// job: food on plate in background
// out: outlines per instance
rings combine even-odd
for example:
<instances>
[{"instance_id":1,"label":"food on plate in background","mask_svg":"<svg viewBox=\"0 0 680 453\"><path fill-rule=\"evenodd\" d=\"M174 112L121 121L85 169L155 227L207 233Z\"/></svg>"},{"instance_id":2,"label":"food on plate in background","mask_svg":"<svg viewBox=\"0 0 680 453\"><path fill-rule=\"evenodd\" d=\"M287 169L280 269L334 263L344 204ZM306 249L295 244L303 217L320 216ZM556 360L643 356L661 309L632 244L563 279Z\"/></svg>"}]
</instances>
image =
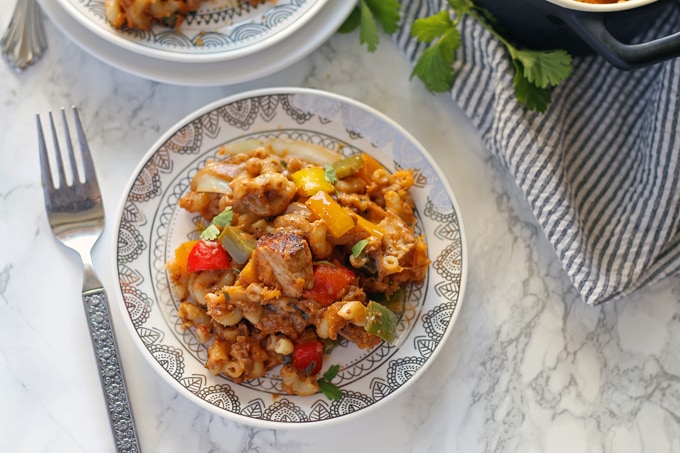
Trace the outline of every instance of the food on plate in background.
<instances>
[{"instance_id":1,"label":"food on plate in background","mask_svg":"<svg viewBox=\"0 0 680 453\"><path fill-rule=\"evenodd\" d=\"M150 0L105 0L106 17L115 28L131 28L145 30L149 30L153 24L161 24L173 28L179 26L187 14L196 10L205 0L164 0L160 1ZM225 7L236 7L244 3L248 3L254 6L271 0L224 0Z\"/></svg>"},{"instance_id":2,"label":"food on plate in background","mask_svg":"<svg viewBox=\"0 0 680 453\"><path fill-rule=\"evenodd\" d=\"M625 2L628 0L576 0L583 3L598 4L603 4L620 3Z\"/></svg>"},{"instance_id":3,"label":"food on plate in background","mask_svg":"<svg viewBox=\"0 0 680 453\"><path fill-rule=\"evenodd\" d=\"M365 152L343 156L324 147L292 140L249 140L220 148L217 160L209 160L192 178L190 189L179 201L179 207L199 215L200 238L181 243L167 266L184 328L192 329L197 339L208 347L207 369L238 382L256 378L281 365L282 390L293 395L308 395L329 389L328 371L321 376L325 354L343 338L366 350L384 341L393 342L400 314L404 311L409 286L423 285L429 264L425 238L416 232L415 206L409 191L414 182L412 169L400 169L392 173Z\"/></svg>"}]
</instances>

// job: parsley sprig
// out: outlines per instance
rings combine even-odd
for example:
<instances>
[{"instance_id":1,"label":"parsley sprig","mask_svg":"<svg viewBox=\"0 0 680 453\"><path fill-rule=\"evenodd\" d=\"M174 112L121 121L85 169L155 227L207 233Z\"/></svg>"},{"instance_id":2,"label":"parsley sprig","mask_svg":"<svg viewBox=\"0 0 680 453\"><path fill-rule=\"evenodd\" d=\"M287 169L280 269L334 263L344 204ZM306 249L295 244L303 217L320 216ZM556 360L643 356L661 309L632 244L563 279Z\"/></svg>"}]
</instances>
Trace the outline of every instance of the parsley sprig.
<instances>
[{"instance_id":1,"label":"parsley sprig","mask_svg":"<svg viewBox=\"0 0 680 453\"><path fill-rule=\"evenodd\" d=\"M450 90L455 78L453 65L456 52L461 47L461 37L458 27L465 16L470 16L477 21L505 46L512 60L515 71L513 82L518 102L530 110L538 112L545 112L551 100L550 90L570 76L572 68L572 57L565 51L560 49L550 50L540 50L520 49L507 40L497 29L496 20L488 10L475 4L473 0L446 0L450 8L434 15L416 20L412 25L411 34L419 41L430 45L421 55L414 66L411 77L418 77L430 92L445 92ZM395 0L360 0L359 5L341 28L340 32L348 32L360 27L360 44L366 44L370 52L375 51L379 42L377 22L387 34L397 31L400 19L399 2Z\"/></svg>"}]
</instances>

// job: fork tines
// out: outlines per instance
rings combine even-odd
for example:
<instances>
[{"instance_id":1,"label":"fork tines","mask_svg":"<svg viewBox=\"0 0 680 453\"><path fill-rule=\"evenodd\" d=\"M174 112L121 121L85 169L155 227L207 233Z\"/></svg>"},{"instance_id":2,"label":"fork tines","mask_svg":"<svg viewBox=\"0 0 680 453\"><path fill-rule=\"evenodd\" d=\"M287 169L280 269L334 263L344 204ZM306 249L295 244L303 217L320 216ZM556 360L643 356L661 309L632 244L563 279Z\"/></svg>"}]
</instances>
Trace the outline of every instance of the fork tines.
<instances>
[{"instance_id":1,"label":"fork tines","mask_svg":"<svg viewBox=\"0 0 680 453\"><path fill-rule=\"evenodd\" d=\"M78 185L79 181L85 184L97 184L96 176L90 151L76 107L72 106L78 142L81 153L82 174L79 172L73 145L64 108L61 109L65 143L66 143L68 163L73 183L68 184L66 172L64 166L64 157L61 150L52 112L49 112L49 120L54 147L55 158L57 169L57 178L56 185L52 175L49 157L39 114L36 114L40 158L43 184L49 183L50 188L64 187Z\"/></svg>"}]
</instances>

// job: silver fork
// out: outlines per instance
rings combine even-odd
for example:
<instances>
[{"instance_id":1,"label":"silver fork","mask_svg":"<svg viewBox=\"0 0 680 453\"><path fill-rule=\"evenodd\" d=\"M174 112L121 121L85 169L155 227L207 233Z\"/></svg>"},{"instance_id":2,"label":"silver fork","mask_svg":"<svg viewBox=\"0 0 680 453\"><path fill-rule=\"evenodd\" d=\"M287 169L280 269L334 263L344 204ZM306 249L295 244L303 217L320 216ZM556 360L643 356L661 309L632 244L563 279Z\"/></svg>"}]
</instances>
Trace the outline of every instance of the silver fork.
<instances>
[{"instance_id":1,"label":"silver fork","mask_svg":"<svg viewBox=\"0 0 680 453\"><path fill-rule=\"evenodd\" d=\"M18 72L22 71L39 60L47 48L47 42L44 31L39 6L35 0L17 0L16 6L8 27L0 40L0 51L10 66Z\"/></svg>"},{"instance_id":2,"label":"silver fork","mask_svg":"<svg viewBox=\"0 0 680 453\"><path fill-rule=\"evenodd\" d=\"M40 118L36 115L43 188L48 220L54 234L66 246L78 252L83 262L84 274L82 295L101 382L105 397L115 444L119 452L140 452L131 408L129 402L122 368L110 315L110 309L105 291L94 270L91 254L92 247L100 236L104 226L104 209L93 163L89 148L77 110L74 105L73 112L80 150L82 173L78 171L74 149L66 119L65 109L61 109L67 152L66 158L62 155L52 113L48 114L54 146L57 179L55 183ZM64 164L69 164L72 182L68 183Z\"/></svg>"}]
</instances>

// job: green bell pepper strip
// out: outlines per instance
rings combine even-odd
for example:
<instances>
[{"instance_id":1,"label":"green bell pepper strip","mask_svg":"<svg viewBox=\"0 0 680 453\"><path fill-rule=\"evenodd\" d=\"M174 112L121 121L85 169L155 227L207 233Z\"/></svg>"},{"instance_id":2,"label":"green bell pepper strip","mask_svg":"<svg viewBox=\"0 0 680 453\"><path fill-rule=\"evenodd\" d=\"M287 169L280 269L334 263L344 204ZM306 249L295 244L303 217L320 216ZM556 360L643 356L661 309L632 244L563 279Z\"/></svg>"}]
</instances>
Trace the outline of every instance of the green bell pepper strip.
<instances>
[{"instance_id":1,"label":"green bell pepper strip","mask_svg":"<svg viewBox=\"0 0 680 453\"><path fill-rule=\"evenodd\" d=\"M256 246L256 241L251 235L243 231L239 228L230 225L226 225L220 234L219 241L222 246L235 262L242 265L247 262Z\"/></svg>"},{"instance_id":2,"label":"green bell pepper strip","mask_svg":"<svg viewBox=\"0 0 680 453\"><path fill-rule=\"evenodd\" d=\"M389 343L394 342L397 323L397 316L391 310L377 302L369 301L367 308L367 313L364 327L367 332L380 338Z\"/></svg>"}]
</instances>

